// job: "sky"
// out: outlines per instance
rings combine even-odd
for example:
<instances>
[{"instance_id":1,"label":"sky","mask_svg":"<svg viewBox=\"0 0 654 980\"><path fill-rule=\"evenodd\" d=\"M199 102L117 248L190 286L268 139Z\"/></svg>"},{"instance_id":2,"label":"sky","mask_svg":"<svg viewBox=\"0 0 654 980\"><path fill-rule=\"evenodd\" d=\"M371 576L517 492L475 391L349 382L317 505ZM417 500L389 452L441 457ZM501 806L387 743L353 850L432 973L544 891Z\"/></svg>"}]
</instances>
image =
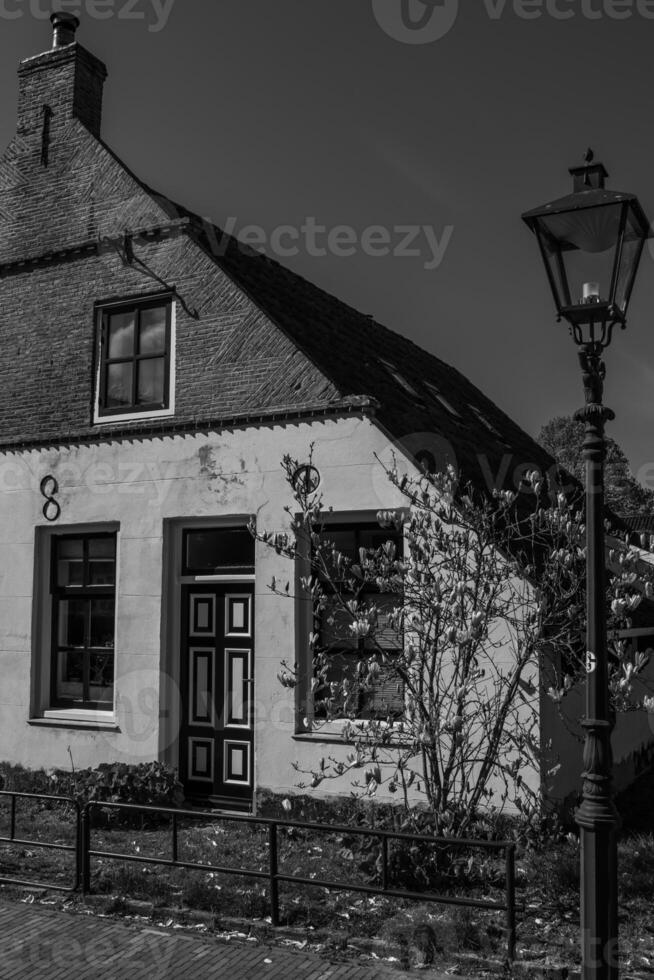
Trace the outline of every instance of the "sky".
<instances>
[{"instance_id":1,"label":"sky","mask_svg":"<svg viewBox=\"0 0 654 980\"><path fill-rule=\"evenodd\" d=\"M14 133L18 62L51 46L50 10L64 8L82 18L77 40L106 63L103 139L146 183L234 233L247 235L286 265L455 366L533 436L554 415L571 415L584 401L576 349L563 324L558 324L535 243L520 213L571 191L568 167L580 164L589 145L609 170L611 188L636 193L649 217L654 217L654 128L652 124L654 0L273 0L4 0L0 4L0 148ZM632 299L627 330L616 334L606 356L605 401L617 414L606 430L621 444L640 480L654 489L654 247L646 249Z\"/></svg>"}]
</instances>

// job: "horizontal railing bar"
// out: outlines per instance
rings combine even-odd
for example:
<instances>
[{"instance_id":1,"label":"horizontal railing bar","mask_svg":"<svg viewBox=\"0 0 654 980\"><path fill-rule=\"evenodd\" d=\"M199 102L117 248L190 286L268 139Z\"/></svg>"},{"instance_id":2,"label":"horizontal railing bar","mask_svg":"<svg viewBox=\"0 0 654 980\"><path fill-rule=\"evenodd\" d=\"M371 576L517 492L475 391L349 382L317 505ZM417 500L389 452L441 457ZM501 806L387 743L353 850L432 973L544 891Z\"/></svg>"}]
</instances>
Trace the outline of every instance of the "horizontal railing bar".
<instances>
[{"instance_id":1,"label":"horizontal railing bar","mask_svg":"<svg viewBox=\"0 0 654 980\"><path fill-rule=\"evenodd\" d=\"M80 805L72 797L51 795L46 793L31 793L15 791L0 790L0 796L19 798L44 799L52 801L63 802L77 807Z\"/></svg>"},{"instance_id":2,"label":"horizontal railing bar","mask_svg":"<svg viewBox=\"0 0 654 980\"><path fill-rule=\"evenodd\" d=\"M46 883L1 877L0 878L0 883L24 887L41 888L45 890L56 890L60 891L71 892L75 890L76 885L70 886L61 885L50 883Z\"/></svg>"},{"instance_id":3,"label":"horizontal railing bar","mask_svg":"<svg viewBox=\"0 0 654 980\"><path fill-rule=\"evenodd\" d=\"M269 873L260 871L237 869L212 865L208 865L191 862L175 861L171 859L158 858L136 855L131 855L114 852L99 851L90 849L87 853L91 857L99 857L141 863L145 863L203 871L246 876L260 878L269 878Z\"/></svg>"},{"instance_id":4,"label":"horizontal railing bar","mask_svg":"<svg viewBox=\"0 0 654 980\"><path fill-rule=\"evenodd\" d=\"M325 833L338 833L362 836L372 836L434 844L443 844L449 847L478 847L493 850L502 850L513 845L511 841L484 841L460 838L438 837L385 830L374 828L363 828L344 825L327 825L308 822L288 821L276 818L257 817L249 815L221 813L213 814L208 811L185 810L173 808L161 808L146 805L92 801L86 805L90 808L105 808L143 812L149 812L199 820L208 818L214 821L221 821L225 820L267 826L274 823L280 827L313 830Z\"/></svg>"},{"instance_id":5,"label":"horizontal railing bar","mask_svg":"<svg viewBox=\"0 0 654 980\"><path fill-rule=\"evenodd\" d=\"M365 893L398 898L416 899L424 901L437 902L444 904L454 904L489 909L497 911L507 911L507 906L490 900L449 897L428 892L422 893L389 888L385 890L380 887L370 886L361 884L332 882L315 879L310 879L286 875L279 873L276 880L343 891L355 891Z\"/></svg>"},{"instance_id":6,"label":"horizontal railing bar","mask_svg":"<svg viewBox=\"0 0 654 980\"><path fill-rule=\"evenodd\" d=\"M71 851L76 851L77 847L76 845L69 845L46 842L26 840L16 838L0 837L0 842L17 845L41 847L44 848L56 850Z\"/></svg>"}]
</instances>

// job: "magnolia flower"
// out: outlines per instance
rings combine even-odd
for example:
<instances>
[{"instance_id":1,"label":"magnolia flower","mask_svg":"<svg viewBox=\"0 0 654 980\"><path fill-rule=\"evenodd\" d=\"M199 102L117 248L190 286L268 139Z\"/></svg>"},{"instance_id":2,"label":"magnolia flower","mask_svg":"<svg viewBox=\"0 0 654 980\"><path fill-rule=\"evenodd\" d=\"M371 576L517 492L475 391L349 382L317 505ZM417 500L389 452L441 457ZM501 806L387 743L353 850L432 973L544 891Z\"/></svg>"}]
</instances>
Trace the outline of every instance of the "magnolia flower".
<instances>
[{"instance_id":1,"label":"magnolia flower","mask_svg":"<svg viewBox=\"0 0 654 980\"><path fill-rule=\"evenodd\" d=\"M472 628L476 630L480 628L484 621L484 614L481 612L475 612L471 617L471 624Z\"/></svg>"},{"instance_id":2,"label":"magnolia flower","mask_svg":"<svg viewBox=\"0 0 654 980\"><path fill-rule=\"evenodd\" d=\"M353 636L360 638L368 636L370 632L370 623L366 620L360 619L349 625L349 629Z\"/></svg>"},{"instance_id":3,"label":"magnolia flower","mask_svg":"<svg viewBox=\"0 0 654 980\"><path fill-rule=\"evenodd\" d=\"M614 599L611 604L611 609L614 615L620 618L624 616L625 611L627 607L627 603L620 599Z\"/></svg>"},{"instance_id":4,"label":"magnolia flower","mask_svg":"<svg viewBox=\"0 0 654 980\"><path fill-rule=\"evenodd\" d=\"M291 801L287 798L282 801L282 807L286 812L290 812L292 807Z\"/></svg>"},{"instance_id":5,"label":"magnolia flower","mask_svg":"<svg viewBox=\"0 0 654 980\"><path fill-rule=\"evenodd\" d=\"M654 697L645 697L643 700L643 708L650 714L654 714Z\"/></svg>"}]
</instances>

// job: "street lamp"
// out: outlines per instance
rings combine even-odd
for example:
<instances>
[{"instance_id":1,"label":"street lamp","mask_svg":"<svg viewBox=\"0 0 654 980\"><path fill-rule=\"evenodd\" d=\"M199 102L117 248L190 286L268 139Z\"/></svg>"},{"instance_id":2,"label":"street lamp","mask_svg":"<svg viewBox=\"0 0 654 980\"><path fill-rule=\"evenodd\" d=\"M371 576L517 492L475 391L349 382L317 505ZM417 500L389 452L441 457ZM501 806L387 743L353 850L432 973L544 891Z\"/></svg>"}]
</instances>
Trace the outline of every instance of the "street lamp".
<instances>
[{"instance_id":1,"label":"street lamp","mask_svg":"<svg viewBox=\"0 0 654 980\"><path fill-rule=\"evenodd\" d=\"M586 403L574 416L585 423L584 455L586 480L587 675L582 800L576 816L581 842L581 939L583 980L615 980L618 976L617 875L617 816L611 789L612 768L611 733L614 722L609 700L607 640L606 635L603 465L605 456L604 426L615 414L602 405L604 366L601 353L609 345L615 325L625 328L627 309L644 244L649 235L649 223L635 195L605 189L606 171L601 163L594 163L592 151L587 152L584 165L570 169L574 184L572 194L523 214L523 219L537 237L559 319L565 320L579 349Z\"/></svg>"}]
</instances>

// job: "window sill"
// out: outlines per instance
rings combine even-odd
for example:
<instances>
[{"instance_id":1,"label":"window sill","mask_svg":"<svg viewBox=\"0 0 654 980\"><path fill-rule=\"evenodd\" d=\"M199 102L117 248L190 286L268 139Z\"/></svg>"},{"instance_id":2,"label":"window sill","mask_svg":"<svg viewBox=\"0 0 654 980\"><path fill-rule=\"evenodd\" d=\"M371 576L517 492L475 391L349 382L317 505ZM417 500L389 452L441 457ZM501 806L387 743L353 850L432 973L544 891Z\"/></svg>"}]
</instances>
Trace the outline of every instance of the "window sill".
<instances>
[{"instance_id":1,"label":"window sill","mask_svg":"<svg viewBox=\"0 0 654 980\"><path fill-rule=\"evenodd\" d=\"M54 709L44 711L42 716L28 719L28 724L35 726L52 727L77 728L110 731L120 731L113 712L91 711L86 711L78 709Z\"/></svg>"},{"instance_id":2,"label":"window sill","mask_svg":"<svg viewBox=\"0 0 654 980\"><path fill-rule=\"evenodd\" d=\"M129 413L102 416L95 414L93 420L93 425L109 425L115 423L119 423L161 418L165 418L175 416L174 408L140 412L127 412Z\"/></svg>"},{"instance_id":3,"label":"window sill","mask_svg":"<svg viewBox=\"0 0 654 980\"><path fill-rule=\"evenodd\" d=\"M295 733L292 737L294 741L301 742L329 744L354 745L356 740L344 738L343 733L344 725L338 726L332 723L330 726L314 731L304 731ZM411 739L406 736L406 734L398 732L385 747L392 748L405 748L411 746Z\"/></svg>"}]
</instances>

